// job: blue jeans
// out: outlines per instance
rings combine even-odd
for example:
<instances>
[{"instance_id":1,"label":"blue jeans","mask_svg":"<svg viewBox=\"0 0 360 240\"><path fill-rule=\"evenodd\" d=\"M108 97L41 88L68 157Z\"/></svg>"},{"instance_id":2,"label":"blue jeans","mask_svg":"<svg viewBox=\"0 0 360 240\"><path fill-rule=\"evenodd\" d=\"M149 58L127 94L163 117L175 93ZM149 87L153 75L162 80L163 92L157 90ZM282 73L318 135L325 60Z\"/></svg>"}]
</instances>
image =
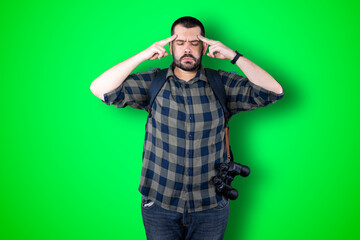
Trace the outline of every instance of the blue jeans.
<instances>
[{"instance_id":1,"label":"blue jeans","mask_svg":"<svg viewBox=\"0 0 360 240\"><path fill-rule=\"evenodd\" d=\"M222 200L217 207L199 212L190 213L185 209L184 213L181 213L167 210L162 208L152 201L142 195L142 202L141 206L143 222L148 240L198 240L202 239L207 240L219 240L223 239L229 215L229 200Z\"/></svg>"}]
</instances>

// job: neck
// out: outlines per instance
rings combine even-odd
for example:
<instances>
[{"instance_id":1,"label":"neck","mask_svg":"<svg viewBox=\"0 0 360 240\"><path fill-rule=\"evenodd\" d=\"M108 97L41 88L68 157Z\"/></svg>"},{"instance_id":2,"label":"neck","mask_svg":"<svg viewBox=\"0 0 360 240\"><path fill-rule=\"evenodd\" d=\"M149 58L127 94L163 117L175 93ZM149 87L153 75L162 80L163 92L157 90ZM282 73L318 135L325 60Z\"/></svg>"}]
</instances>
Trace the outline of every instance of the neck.
<instances>
[{"instance_id":1,"label":"neck","mask_svg":"<svg viewBox=\"0 0 360 240\"><path fill-rule=\"evenodd\" d=\"M195 77L197 72L199 68L200 67L196 67L198 68L192 71L186 71L177 67L175 67L174 72L175 76L185 81L188 81Z\"/></svg>"}]
</instances>

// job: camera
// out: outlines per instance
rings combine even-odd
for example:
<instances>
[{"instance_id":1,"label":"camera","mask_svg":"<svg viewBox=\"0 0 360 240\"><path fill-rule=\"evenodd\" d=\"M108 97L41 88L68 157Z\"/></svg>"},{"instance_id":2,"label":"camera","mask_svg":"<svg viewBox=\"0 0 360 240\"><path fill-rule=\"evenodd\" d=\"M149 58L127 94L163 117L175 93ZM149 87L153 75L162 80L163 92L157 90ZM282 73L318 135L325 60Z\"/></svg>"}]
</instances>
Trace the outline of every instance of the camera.
<instances>
[{"instance_id":1,"label":"camera","mask_svg":"<svg viewBox=\"0 0 360 240\"><path fill-rule=\"evenodd\" d=\"M229 199L234 200L238 197L238 191L235 189L231 187L232 181L234 180L235 176L239 175L243 177L247 177L250 173L250 168L244 165L239 164L232 161L228 162L230 163L223 163L219 165L219 172L217 176L213 177L213 183L215 184L216 188L216 192L220 194Z\"/></svg>"}]
</instances>

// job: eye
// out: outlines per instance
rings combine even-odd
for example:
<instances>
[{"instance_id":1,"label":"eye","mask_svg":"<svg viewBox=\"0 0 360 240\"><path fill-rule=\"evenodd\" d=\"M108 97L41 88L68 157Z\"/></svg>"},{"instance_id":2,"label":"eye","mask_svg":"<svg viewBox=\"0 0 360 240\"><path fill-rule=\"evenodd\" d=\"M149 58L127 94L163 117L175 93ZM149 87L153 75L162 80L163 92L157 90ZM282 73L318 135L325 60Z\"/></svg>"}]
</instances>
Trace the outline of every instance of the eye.
<instances>
[{"instance_id":1,"label":"eye","mask_svg":"<svg viewBox=\"0 0 360 240\"><path fill-rule=\"evenodd\" d=\"M199 42L192 42L191 44L194 46L198 46L199 44Z\"/></svg>"},{"instance_id":2,"label":"eye","mask_svg":"<svg viewBox=\"0 0 360 240\"><path fill-rule=\"evenodd\" d=\"M185 43L181 42L177 42L177 45L183 45Z\"/></svg>"}]
</instances>

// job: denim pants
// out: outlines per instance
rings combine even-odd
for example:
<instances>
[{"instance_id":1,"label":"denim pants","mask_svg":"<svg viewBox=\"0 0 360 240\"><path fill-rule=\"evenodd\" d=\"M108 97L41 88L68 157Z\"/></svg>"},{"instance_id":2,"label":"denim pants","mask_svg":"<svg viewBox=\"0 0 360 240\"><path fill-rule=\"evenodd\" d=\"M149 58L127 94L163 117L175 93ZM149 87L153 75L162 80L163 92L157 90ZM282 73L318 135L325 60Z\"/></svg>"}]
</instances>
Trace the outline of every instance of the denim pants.
<instances>
[{"instance_id":1,"label":"denim pants","mask_svg":"<svg viewBox=\"0 0 360 240\"><path fill-rule=\"evenodd\" d=\"M201 240L199 239L208 240L219 240L223 239L229 215L229 200L222 200L217 207L199 212L189 213L186 208L183 214L181 213L164 209L159 206L155 203L142 195L141 208L142 216L146 234L148 240Z\"/></svg>"}]
</instances>

